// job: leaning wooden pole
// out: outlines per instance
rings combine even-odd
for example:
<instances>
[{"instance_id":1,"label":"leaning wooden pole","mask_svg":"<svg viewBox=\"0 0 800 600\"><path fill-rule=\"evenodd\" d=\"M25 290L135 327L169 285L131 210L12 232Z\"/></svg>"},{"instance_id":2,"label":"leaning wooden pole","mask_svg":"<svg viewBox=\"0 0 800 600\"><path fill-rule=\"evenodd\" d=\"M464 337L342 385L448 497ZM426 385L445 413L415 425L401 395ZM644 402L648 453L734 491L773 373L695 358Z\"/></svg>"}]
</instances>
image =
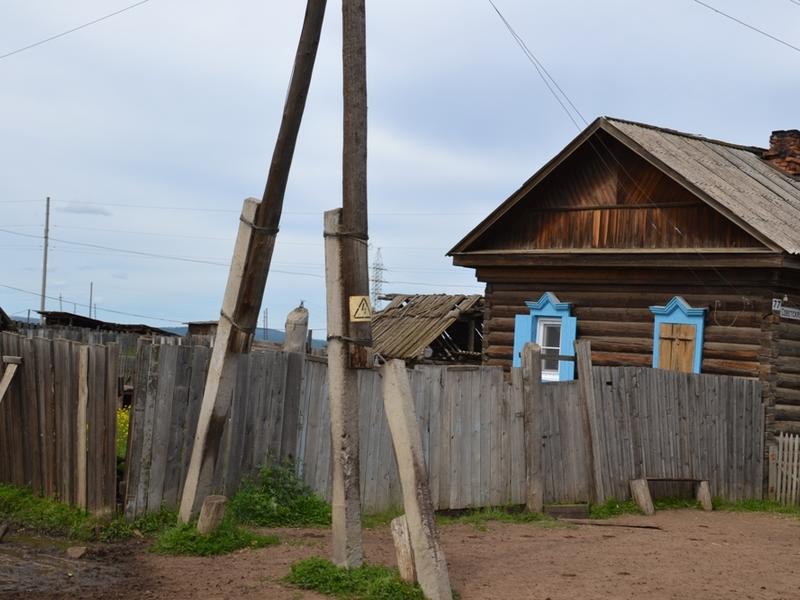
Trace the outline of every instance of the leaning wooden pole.
<instances>
[{"instance_id":1,"label":"leaning wooden pole","mask_svg":"<svg viewBox=\"0 0 800 600\"><path fill-rule=\"evenodd\" d=\"M305 16L281 123L262 201L249 200L245 201L210 364L189 467L182 494L179 517L182 522L188 522L199 507L203 497L198 497L198 491L207 492L215 467L217 454L231 400L237 356L249 352L258 319L280 219L285 191L315 62L327 0L308 0Z\"/></svg>"}]
</instances>

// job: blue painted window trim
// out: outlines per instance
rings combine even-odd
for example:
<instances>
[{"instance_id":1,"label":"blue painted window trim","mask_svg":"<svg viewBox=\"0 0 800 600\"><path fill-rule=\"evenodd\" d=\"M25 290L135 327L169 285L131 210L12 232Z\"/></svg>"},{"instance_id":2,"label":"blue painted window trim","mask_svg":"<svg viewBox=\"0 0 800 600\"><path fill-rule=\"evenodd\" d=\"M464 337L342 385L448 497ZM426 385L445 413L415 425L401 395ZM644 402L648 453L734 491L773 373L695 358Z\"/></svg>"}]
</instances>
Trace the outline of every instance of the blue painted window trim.
<instances>
[{"instance_id":1,"label":"blue painted window trim","mask_svg":"<svg viewBox=\"0 0 800 600\"><path fill-rule=\"evenodd\" d=\"M571 315L572 304L560 302L554 294L546 291L537 302L527 301L525 303L529 310L529 314L515 315L515 322L513 356L513 367L521 367L521 353L525 344L536 341L537 320L544 317L561 319L560 354L566 356L574 356L575 352L574 347L577 319ZM568 381L574 379L575 362L559 361L559 381Z\"/></svg>"},{"instance_id":2,"label":"blue painted window trim","mask_svg":"<svg viewBox=\"0 0 800 600\"><path fill-rule=\"evenodd\" d=\"M693 325L695 329L695 346L693 360L693 373L700 373L702 362L702 353L704 337L704 325L707 308L698 308L692 307L680 296L675 296L664 306L651 306L650 311L655 315L653 345L653 368L658 368L660 361L660 332L662 324L678 324Z\"/></svg>"}]
</instances>

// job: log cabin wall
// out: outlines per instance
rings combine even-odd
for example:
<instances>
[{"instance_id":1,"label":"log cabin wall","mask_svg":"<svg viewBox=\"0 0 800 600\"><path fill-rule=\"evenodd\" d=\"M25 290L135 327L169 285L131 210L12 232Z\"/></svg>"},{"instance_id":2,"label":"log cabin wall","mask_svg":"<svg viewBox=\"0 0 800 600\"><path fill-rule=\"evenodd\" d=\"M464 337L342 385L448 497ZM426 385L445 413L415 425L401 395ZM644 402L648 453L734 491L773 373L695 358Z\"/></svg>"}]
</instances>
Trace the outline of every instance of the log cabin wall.
<instances>
[{"instance_id":1,"label":"log cabin wall","mask_svg":"<svg viewBox=\"0 0 800 600\"><path fill-rule=\"evenodd\" d=\"M780 270L766 268L705 270L698 268L675 269L651 267L646 269L494 267L484 267L477 270L478 279L486 283L484 334L484 364L511 368L515 315L527 313L526 300L538 300L544 292L552 292L563 302L571 303L577 322L577 339L591 340L593 364L600 366L652 366L654 316L648 308L655 305L664 306L674 295L681 295L692 307L707 307L703 344L702 373L760 378L763 383L763 398L766 409L766 443L772 442L775 434L782 431L800 433L800 322L782 320L772 310L772 298L794 293L800 298L800 285L788 282L798 279L794 271L782 274Z\"/></svg>"}]
</instances>

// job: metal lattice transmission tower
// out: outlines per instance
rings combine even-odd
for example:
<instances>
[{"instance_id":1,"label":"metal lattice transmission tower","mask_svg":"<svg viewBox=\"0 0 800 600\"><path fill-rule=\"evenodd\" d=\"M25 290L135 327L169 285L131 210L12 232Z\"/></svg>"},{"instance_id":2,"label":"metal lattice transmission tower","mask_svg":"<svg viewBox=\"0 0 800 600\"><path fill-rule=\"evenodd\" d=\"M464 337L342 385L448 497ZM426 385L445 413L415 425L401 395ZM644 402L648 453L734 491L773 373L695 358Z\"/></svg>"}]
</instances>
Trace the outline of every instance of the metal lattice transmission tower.
<instances>
[{"instance_id":1,"label":"metal lattice transmission tower","mask_svg":"<svg viewBox=\"0 0 800 600\"><path fill-rule=\"evenodd\" d=\"M381 248L377 248L371 267L371 299L373 307L376 311L379 307L379 299L383 294L383 284L386 283L384 277L385 269L382 258L382 252Z\"/></svg>"}]
</instances>

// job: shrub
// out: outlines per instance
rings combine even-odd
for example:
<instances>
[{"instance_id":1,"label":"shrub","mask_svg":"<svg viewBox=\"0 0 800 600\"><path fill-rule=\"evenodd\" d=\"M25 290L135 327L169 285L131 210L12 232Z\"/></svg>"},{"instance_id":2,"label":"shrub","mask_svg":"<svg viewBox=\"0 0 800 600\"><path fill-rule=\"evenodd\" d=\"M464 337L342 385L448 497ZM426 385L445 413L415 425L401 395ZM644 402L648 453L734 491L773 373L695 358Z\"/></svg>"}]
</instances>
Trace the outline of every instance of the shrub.
<instances>
[{"instance_id":1,"label":"shrub","mask_svg":"<svg viewBox=\"0 0 800 600\"><path fill-rule=\"evenodd\" d=\"M130 408L118 408L116 414L116 455L118 460L124 460L126 457L128 440L130 417Z\"/></svg>"},{"instance_id":2,"label":"shrub","mask_svg":"<svg viewBox=\"0 0 800 600\"><path fill-rule=\"evenodd\" d=\"M238 492L230 501L229 510L238 521L245 524L264 527L275 527L324 526L330 524L331 514L329 505L319 497L303 482L295 474L291 464L263 466L255 479L245 481Z\"/></svg>"},{"instance_id":3,"label":"shrub","mask_svg":"<svg viewBox=\"0 0 800 600\"><path fill-rule=\"evenodd\" d=\"M280 543L276 536L265 536L254 533L237 526L232 519L225 519L221 525L212 533L203 535L198 532L194 523L188 524L180 524L164 531L157 539L151 551L163 554L209 556L228 553L244 548L259 548Z\"/></svg>"}]
</instances>

